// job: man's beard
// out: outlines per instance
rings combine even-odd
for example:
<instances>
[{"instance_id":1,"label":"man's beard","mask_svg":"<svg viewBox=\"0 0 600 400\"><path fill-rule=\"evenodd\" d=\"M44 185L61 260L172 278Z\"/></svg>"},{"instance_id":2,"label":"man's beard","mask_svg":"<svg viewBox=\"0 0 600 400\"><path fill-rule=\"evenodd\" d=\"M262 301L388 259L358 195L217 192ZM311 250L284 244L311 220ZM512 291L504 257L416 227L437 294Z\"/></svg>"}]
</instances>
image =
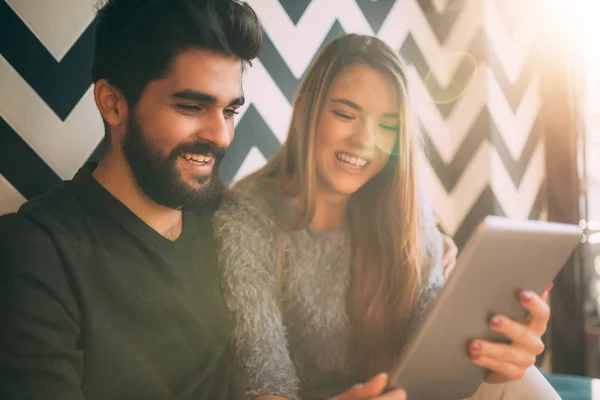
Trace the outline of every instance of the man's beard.
<instances>
[{"instance_id":1,"label":"man's beard","mask_svg":"<svg viewBox=\"0 0 600 400\"><path fill-rule=\"evenodd\" d=\"M134 114L128 123L127 129L122 146L122 151L137 184L144 194L157 204L176 209L212 209L216 207L224 190L223 184L218 177L218 167L225 154L224 150L217 147L211 143L199 140L191 143L181 144L171 151L167 158L161 155L160 148L147 140ZM215 158L211 175L199 177L197 181L201 188L194 188L183 180L177 167L177 163L180 156L186 153L211 155Z\"/></svg>"}]
</instances>

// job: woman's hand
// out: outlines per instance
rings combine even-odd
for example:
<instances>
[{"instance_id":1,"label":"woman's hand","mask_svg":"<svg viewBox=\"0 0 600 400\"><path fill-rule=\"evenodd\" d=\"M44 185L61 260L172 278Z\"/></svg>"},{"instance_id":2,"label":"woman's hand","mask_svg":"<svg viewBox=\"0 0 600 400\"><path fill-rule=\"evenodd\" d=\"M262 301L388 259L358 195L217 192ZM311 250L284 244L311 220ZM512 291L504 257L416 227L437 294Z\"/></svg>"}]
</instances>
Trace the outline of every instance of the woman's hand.
<instances>
[{"instance_id":1,"label":"woman's hand","mask_svg":"<svg viewBox=\"0 0 600 400\"><path fill-rule=\"evenodd\" d=\"M337 396L329 400L406 400L406 394L403 390L399 389L389 392L385 394L381 394L386 387L388 379L388 374L383 373L376 376L364 384L359 384L354 386L344 393Z\"/></svg>"},{"instance_id":2,"label":"woman's hand","mask_svg":"<svg viewBox=\"0 0 600 400\"><path fill-rule=\"evenodd\" d=\"M542 337L546 330L550 315L550 308L546 302L549 292L552 288L552 283L546 290L541 297L531 291L521 291L520 296L522 305L530 314L526 323L521 324L501 315L494 316L490 322L491 329L502 334L512 342L510 344L494 343L482 340L476 340L471 343L470 348L471 358L475 364L493 371L485 380L488 383L503 383L520 379L524 377L526 369L535 364L537 358L545 349Z\"/></svg>"},{"instance_id":3,"label":"woman's hand","mask_svg":"<svg viewBox=\"0 0 600 400\"><path fill-rule=\"evenodd\" d=\"M444 267L443 274L444 279L447 280L456 265L457 259L458 249L456 245L451 237L444 234L442 234L443 247L443 251L442 262Z\"/></svg>"}]
</instances>

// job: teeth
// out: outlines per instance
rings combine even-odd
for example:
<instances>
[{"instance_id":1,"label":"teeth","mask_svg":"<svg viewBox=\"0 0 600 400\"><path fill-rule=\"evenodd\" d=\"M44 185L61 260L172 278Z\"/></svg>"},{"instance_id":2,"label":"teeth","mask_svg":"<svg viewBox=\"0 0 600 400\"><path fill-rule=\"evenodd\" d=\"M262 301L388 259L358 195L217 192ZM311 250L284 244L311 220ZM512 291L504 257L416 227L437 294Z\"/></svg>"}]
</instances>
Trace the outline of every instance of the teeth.
<instances>
[{"instance_id":1,"label":"teeth","mask_svg":"<svg viewBox=\"0 0 600 400\"><path fill-rule=\"evenodd\" d=\"M357 168L363 168L368 162L367 160L346 154L347 153L336 153L336 158L340 161L349 166Z\"/></svg>"},{"instance_id":2,"label":"teeth","mask_svg":"<svg viewBox=\"0 0 600 400\"><path fill-rule=\"evenodd\" d=\"M186 160L191 161L198 163L203 164L210 162L213 158L213 156L211 155L194 154L190 153L187 153L182 155Z\"/></svg>"}]
</instances>

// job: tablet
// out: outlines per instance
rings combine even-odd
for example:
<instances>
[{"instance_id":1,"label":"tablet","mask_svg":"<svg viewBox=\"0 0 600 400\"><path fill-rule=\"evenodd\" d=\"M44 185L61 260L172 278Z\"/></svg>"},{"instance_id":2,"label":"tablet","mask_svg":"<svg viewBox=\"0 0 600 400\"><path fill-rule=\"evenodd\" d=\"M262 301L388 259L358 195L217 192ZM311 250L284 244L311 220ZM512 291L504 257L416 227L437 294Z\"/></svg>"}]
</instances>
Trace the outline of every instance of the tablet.
<instances>
[{"instance_id":1,"label":"tablet","mask_svg":"<svg viewBox=\"0 0 600 400\"><path fill-rule=\"evenodd\" d=\"M500 313L521 322L525 321L527 314L519 300L518 293L521 288L541 294L559 272L581 240L581 231L578 226L529 220L517 221L501 217L489 216L477 227L459 256L454 270L435 302L431 306L423 321L407 343L396 367L390 374L390 387L405 389L411 400L447 399L454 400L467 398L474 395L489 371L474 364L469 356L468 346L472 340L478 338L498 342L508 342L505 337L491 331L488 326L491 316Z\"/></svg>"}]
</instances>

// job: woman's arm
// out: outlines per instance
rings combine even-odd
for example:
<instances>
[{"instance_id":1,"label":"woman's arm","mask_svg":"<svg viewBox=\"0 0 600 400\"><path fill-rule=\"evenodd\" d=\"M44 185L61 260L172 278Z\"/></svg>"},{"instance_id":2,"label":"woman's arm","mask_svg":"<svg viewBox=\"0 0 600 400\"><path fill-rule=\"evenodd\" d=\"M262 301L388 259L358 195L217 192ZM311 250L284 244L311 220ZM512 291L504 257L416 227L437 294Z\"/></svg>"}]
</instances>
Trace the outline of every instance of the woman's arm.
<instances>
[{"instance_id":1,"label":"woman's arm","mask_svg":"<svg viewBox=\"0 0 600 400\"><path fill-rule=\"evenodd\" d=\"M274 275L275 262L274 226L272 218L252 200L240 198L230 199L225 200L214 218L214 229L226 303L233 315L235 324L232 343L235 351L236 364L240 367L245 394L248 399L289 399L297 399L298 381L295 370L288 351L288 344L276 293L276 283Z\"/></svg>"}]
</instances>

